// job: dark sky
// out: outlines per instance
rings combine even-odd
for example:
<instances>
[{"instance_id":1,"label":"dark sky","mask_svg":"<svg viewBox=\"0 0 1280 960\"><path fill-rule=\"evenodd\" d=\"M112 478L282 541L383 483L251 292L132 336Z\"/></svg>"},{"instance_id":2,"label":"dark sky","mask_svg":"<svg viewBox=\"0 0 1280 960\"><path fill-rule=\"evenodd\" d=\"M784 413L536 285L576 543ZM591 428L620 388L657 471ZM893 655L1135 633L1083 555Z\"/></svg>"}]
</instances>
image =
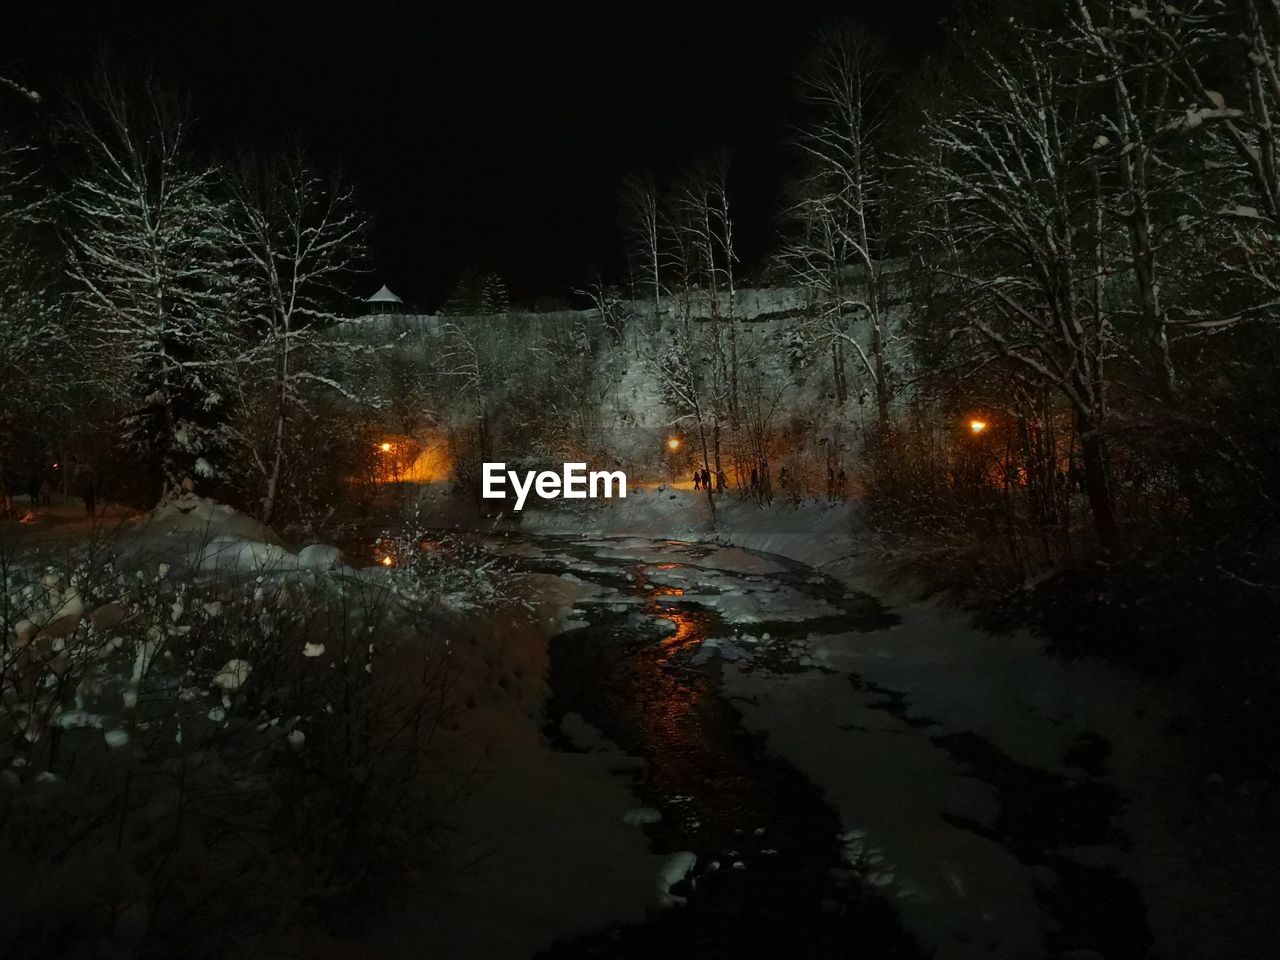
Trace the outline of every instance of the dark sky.
<instances>
[{"instance_id":1,"label":"dark sky","mask_svg":"<svg viewBox=\"0 0 1280 960\"><path fill-rule=\"evenodd\" d=\"M625 172L648 170L666 177L697 156L727 148L741 244L748 265L768 248L775 206L790 160L784 141L793 113L791 75L821 25L847 17L884 36L899 58L912 61L937 42L936 23L945 0L521 0L513 2L323 2L319 0L31 0L4 4L0 70L38 89L53 90L86 71L104 45L118 62L148 66L188 91L201 122L200 139L209 148L264 147L299 136L325 164L340 164L374 218L372 287L385 280L406 298L434 307L466 266L500 271L516 297L563 292L600 270L618 271L617 188Z\"/></svg>"}]
</instances>

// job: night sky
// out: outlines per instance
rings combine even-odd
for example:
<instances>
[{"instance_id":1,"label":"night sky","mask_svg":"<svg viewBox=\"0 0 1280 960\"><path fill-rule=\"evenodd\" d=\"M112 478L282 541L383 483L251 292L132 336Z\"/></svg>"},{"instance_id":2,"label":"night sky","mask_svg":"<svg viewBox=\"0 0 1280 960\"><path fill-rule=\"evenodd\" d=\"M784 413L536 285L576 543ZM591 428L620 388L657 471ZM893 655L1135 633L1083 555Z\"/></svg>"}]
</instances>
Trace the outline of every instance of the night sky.
<instances>
[{"instance_id":1,"label":"night sky","mask_svg":"<svg viewBox=\"0 0 1280 960\"><path fill-rule=\"evenodd\" d=\"M821 26L846 17L883 36L899 60L911 61L937 45L943 0L689 0L469 2L320 2L316 0L222 0L162 2L40 0L6 7L0 32L0 71L51 95L88 71L102 48L121 64L147 67L189 92L199 119L201 149L265 148L299 138L322 163L341 166L374 218L370 291L383 281L421 307L436 307L465 268L499 271L517 298L564 293L600 269L613 276L620 270L616 194L622 175L635 170L669 176L699 155L728 149L742 258L749 269L770 244L778 198L792 160L785 143L794 112L792 76ZM29 109L10 96L0 114Z\"/></svg>"}]
</instances>

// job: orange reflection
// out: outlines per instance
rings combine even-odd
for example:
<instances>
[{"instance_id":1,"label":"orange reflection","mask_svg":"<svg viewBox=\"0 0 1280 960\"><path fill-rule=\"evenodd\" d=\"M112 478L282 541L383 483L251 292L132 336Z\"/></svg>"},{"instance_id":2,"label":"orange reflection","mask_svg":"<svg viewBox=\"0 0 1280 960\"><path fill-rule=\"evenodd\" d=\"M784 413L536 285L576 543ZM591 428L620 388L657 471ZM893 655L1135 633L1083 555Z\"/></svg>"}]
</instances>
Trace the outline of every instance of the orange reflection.
<instances>
[{"instance_id":1,"label":"orange reflection","mask_svg":"<svg viewBox=\"0 0 1280 960\"><path fill-rule=\"evenodd\" d=\"M660 603L663 598L684 596L685 590L673 587L658 587L651 593L653 612L658 618L666 620L675 626L675 631L662 639L660 645L664 650L659 662L665 662L680 652L694 649L700 645L705 636L702 620L694 611Z\"/></svg>"}]
</instances>

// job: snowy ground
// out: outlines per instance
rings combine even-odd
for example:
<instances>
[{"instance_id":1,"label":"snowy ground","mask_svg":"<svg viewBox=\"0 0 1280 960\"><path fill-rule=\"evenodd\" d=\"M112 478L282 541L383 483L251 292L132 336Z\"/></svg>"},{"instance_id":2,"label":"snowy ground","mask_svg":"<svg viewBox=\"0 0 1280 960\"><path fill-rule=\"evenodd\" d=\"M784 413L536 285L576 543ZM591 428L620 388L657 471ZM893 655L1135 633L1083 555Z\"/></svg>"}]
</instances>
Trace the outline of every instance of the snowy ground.
<instances>
[{"instance_id":1,"label":"snowy ground","mask_svg":"<svg viewBox=\"0 0 1280 960\"><path fill-rule=\"evenodd\" d=\"M515 542L511 553L546 557L581 575L530 578L524 589L534 600L519 613L482 614L460 605L472 641L454 648L459 680L453 695L466 704L449 767L458 799L443 810L455 866L442 890L404 892L378 923L377 955L519 958L617 921L637 921L673 901L666 888L694 865L686 858L649 854L629 782L638 765L581 723L562 728L586 753L553 752L543 736L548 637L590 616L591 604L621 610L634 600L589 581L589 575L642 569L648 585L715 612L731 634L707 642L697 656L724 661L724 689L748 725L822 789L844 825L845 856L864 882L891 902L920 942L941 957L1070 957L1055 938L1054 890L1069 896L1076 868L1133 882L1141 892L1157 957L1255 957L1274 926L1275 858L1265 799L1242 789L1220 792L1192 742L1168 735L1184 703L1176 683L1156 682L1097 662L1049 660L1036 639L1025 634L995 637L971 627L961 613L902 588L887 589L884 569L858 549L856 508L848 504L772 507L725 500L714 521L704 498L659 487L592 510L526 511L523 533L563 535L595 558ZM138 556L196 559L205 570L345 573L331 547L295 549L249 519L203 501L127 523L118 541ZM854 590L881 596L898 622L858 632L841 631L831 606L800 589L791 561L809 565ZM1053 804L1089 804L1108 789L1117 797L1100 838L1053 834ZM789 669L776 670L762 622L802 631L788 642ZM1027 832L1040 818L1052 856L1029 856Z\"/></svg>"},{"instance_id":2,"label":"snowy ground","mask_svg":"<svg viewBox=\"0 0 1280 960\"><path fill-rule=\"evenodd\" d=\"M614 749L579 755L552 751L542 735L548 636L564 628L579 592L567 579L534 575L514 578L510 601L481 609L462 589L427 599L437 616L455 624L447 640L453 724L440 735L436 791L442 802L420 816L435 818L443 852L440 877L425 878L420 888L390 891L371 946L380 957L526 958L558 940L583 934L613 920L639 920L664 901L668 859L650 855L642 834L625 817L635 804L627 786L641 767ZM107 550L122 563L159 579L180 575L244 584L275 597L274 584L331 582L338 590L397 589L394 570L348 567L337 549L320 543L299 547L248 517L213 501L185 498L137 517L112 509L94 523L77 503L40 508L13 530L17 564L32 567L31 586L14 595L23 606L14 619L18 645L75 633L82 621L98 626L100 612L83 604L74 585L39 577L44 564L86 549ZM129 725L127 695L123 714L116 700L59 715L58 726L100 728L109 743ZM229 691L208 720L221 723L240 684L250 680L255 664L234 659L211 682ZM391 616L368 645L388 646L387 630L402 632L401 649L414 643L412 624ZM364 956L361 946L336 944L312 931L307 949L342 955ZM317 642L301 653L320 670L331 655ZM26 768L3 771L6 787L37 779ZM97 685L109 690L129 682L126 674ZM297 749L305 749L306 739L297 733Z\"/></svg>"},{"instance_id":3,"label":"snowy ground","mask_svg":"<svg viewBox=\"0 0 1280 960\"><path fill-rule=\"evenodd\" d=\"M856 510L850 505L785 505L766 510L745 502L727 501L713 521L705 501L682 490L635 491L627 500L585 510L548 509L525 512L523 530L623 539L600 544L601 553L658 564L667 556L662 540L712 541L798 560L830 574L849 587L884 597L899 624L863 633L815 632L805 640L807 670L774 673L753 656L751 644L729 642L725 687L749 726L768 734L770 745L824 788L847 828L848 855L893 902L923 945L944 957L1036 957L1056 954L1055 921L1045 912L1057 889L1068 899L1076 866L1132 882L1141 891L1156 957L1253 957L1274 928L1274 844L1266 842L1265 800L1244 789L1217 795L1212 768L1192 742L1169 734L1186 702L1176 681L1155 681L1099 662L1050 660L1036 638L1023 634L996 637L973 628L962 613L904 588L886 591L886 571L858 549ZM653 571L655 580L688 588L684 599L715 605L730 622L746 625L762 610L774 621L805 617L783 590L750 581L772 562L753 553L724 549L699 561L714 570ZM1082 806L1112 790L1119 800L1103 824L1111 837L1078 844L1069 830L1055 840L1051 858L1030 858L1018 830L1054 813L1031 809L1038 789L1052 789L1051 803L1069 803L1074 789ZM698 583L718 586L715 596L698 596Z\"/></svg>"}]
</instances>

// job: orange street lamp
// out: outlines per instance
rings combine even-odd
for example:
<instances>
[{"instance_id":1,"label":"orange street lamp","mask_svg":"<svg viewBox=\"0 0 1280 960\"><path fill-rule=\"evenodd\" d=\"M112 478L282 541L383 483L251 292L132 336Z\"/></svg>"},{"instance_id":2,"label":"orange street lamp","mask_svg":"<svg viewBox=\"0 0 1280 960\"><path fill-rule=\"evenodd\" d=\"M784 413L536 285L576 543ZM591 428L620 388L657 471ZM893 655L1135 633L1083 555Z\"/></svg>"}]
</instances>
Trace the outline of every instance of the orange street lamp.
<instances>
[{"instance_id":1,"label":"orange street lamp","mask_svg":"<svg viewBox=\"0 0 1280 960\"><path fill-rule=\"evenodd\" d=\"M675 437L667 439L667 445L668 449L674 452L680 448L680 440Z\"/></svg>"},{"instance_id":2,"label":"orange street lamp","mask_svg":"<svg viewBox=\"0 0 1280 960\"><path fill-rule=\"evenodd\" d=\"M385 453L391 452L393 446L390 442L384 441L379 446L380 450Z\"/></svg>"},{"instance_id":3,"label":"orange street lamp","mask_svg":"<svg viewBox=\"0 0 1280 960\"><path fill-rule=\"evenodd\" d=\"M970 430L974 435L978 435L984 432L988 426L987 422L978 419L974 419L969 421L968 425Z\"/></svg>"},{"instance_id":4,"label":"orange street lamp","mask_svg":"<svg viewBox=\"0 0 1280 960\"><path fill-rule=\"evenodd\" d=\"M389 555L386 555L381 558L381 564L386 567L390 567L394 565L394 561L393 557Z\"/></svg>"}]
</instances>

